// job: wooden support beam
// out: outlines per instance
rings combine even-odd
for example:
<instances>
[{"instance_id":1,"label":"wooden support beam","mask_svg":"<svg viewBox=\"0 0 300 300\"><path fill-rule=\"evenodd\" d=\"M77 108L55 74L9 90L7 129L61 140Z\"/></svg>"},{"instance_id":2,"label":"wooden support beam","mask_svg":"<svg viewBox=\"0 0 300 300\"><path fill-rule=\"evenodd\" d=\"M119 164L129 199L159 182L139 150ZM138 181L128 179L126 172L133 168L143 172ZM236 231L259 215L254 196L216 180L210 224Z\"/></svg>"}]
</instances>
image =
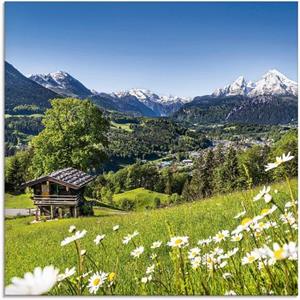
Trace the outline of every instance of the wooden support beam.
<instances>
[{"instance_id":1,"label":"wooden support beam","mask_svg":"<svg viewBox=\"0 0 300 300\"><path fill-rule=\"evenodd\" d=\"M77 209L78 208L74 207L74 217L77 218Z\"/></svg>"},{"instance_id":2,"label":"wooden support beam","mask_svg":"<svg viewBox=\"0 0 300 300\"><path fill-rule=\"evenodd\" d=\"M54 217L53 212L53 206L51 204L50 208L51 210L51 219L55 218Z\"/></svg>"}]
</instances>

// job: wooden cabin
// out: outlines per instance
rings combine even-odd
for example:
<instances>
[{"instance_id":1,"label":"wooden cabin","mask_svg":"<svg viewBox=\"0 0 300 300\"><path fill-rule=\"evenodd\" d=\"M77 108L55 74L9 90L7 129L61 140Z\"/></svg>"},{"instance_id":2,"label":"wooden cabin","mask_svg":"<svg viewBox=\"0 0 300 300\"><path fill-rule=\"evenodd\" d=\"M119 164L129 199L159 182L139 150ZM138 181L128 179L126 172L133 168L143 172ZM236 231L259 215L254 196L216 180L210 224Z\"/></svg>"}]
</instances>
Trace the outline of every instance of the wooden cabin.
<instances>
[{"instance_id":1,"label":"wooden cabin","mask_svg":"<svg viewBox=\"0 0 300 300\"><path fill-rule=\"evenodd\" d=\"M70 167L56 171L48 175L42 176L34 180L26 182L23 186L26 187L31 187L33 190L33 194L32 198L37 208L37 212L42 215L48 215L52 218L62 217L69 214L74 217L79 216L79 207L83 204L84 200L83 194L85 186L95 178L95 177L73 168Z\"/></svg>"}]
</instances>

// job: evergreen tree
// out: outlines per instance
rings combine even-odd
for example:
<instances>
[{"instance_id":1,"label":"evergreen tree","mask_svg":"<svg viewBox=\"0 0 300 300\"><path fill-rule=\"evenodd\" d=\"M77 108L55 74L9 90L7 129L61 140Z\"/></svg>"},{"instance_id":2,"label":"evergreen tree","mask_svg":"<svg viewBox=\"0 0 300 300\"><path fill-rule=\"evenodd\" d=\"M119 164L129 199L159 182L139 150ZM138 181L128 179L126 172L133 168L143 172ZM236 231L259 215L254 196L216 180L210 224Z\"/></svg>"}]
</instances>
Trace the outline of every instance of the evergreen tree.
<instances>
[{"instance_id":1,"label":"evergreen tree","mask_svg":"<svg viewBox=\"0 0 300 300\"><path fill-rule=\"evenodd\" d=\"M209 149L204 158L202 158L198 159L196 166L190 186L191 190L191 195L193 199L203 198L211 196L213 192L214 188L213 174L214 164L214 155L213 150Z\"/></svg>"},{"instance_id":2,"label":"evergreen tree","mask_svg":"<svg viewBox=\"0 0 300 300\"><path fill-rule=\"evenodd\" d=\"M237 154L236 150L232 147L229 147L229 148L226 154L224 163L220 171L221 179L223 182L223 187L222 185L223 192L229 192L235 190L239 185L239 178L240 174L238 160Z\"/></svg>"}]
</instances>

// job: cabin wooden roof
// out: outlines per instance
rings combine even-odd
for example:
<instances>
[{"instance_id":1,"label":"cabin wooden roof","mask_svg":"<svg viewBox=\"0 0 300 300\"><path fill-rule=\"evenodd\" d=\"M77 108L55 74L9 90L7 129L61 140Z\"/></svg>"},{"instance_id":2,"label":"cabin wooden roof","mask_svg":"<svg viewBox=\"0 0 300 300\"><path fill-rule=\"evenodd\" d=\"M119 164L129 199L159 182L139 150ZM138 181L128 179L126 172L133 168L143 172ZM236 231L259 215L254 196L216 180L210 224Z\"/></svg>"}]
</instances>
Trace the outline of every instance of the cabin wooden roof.
<instances>
[{"instance_id":1,"label":"cabin wooden roof","mask_svg":"<svg viewBox=\"0 0 300 300\"><path fill-rule=\"evenodd\" d=\"M66 168L59 170L55 171L48 175L42 176L36 179L27 182L22 185L25 186L33 186L42 182L47 181L53 182L64 186L67 186L73 189L80 189L95 178L95 176L92 176L82 171L69 167L70 168Z\"/></svg>"}]
</instances>

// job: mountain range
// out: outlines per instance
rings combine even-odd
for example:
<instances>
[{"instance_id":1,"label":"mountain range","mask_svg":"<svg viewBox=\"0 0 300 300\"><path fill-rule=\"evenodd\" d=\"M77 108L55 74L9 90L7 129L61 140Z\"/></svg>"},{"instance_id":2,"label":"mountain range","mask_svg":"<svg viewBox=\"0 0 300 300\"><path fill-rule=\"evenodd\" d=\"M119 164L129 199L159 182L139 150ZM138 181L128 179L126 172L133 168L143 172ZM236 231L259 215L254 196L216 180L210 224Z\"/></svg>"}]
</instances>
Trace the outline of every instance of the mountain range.
<instances>
[{"instance_id":1,"label":"mountain range","mask_svg":"<svg viewBox=\"0 0 300 300\"><path fill-rule=\"evenodd\" d=\"M47 74L33 74L27 78L6 61L5 66L5 103L6 111L11 113L16 105L33 104L43 108L49 107L49 99L60 97L67 97L88 98L102 109L116 111L131 115L153 117L169 116L179 121L195 122L200 123L229 122L264 123L268 124L289 123L297 120L298 91L298 84L276 70L270 70L256 82L246 81L244 77L240 76L232 83L222 88L216 89L211 95L199 96L188 98L173 96L162 96L145 89L134 89L110 93L99 92L89 89L65 71L59 71Z\"/></svg>"}]
</instances>

